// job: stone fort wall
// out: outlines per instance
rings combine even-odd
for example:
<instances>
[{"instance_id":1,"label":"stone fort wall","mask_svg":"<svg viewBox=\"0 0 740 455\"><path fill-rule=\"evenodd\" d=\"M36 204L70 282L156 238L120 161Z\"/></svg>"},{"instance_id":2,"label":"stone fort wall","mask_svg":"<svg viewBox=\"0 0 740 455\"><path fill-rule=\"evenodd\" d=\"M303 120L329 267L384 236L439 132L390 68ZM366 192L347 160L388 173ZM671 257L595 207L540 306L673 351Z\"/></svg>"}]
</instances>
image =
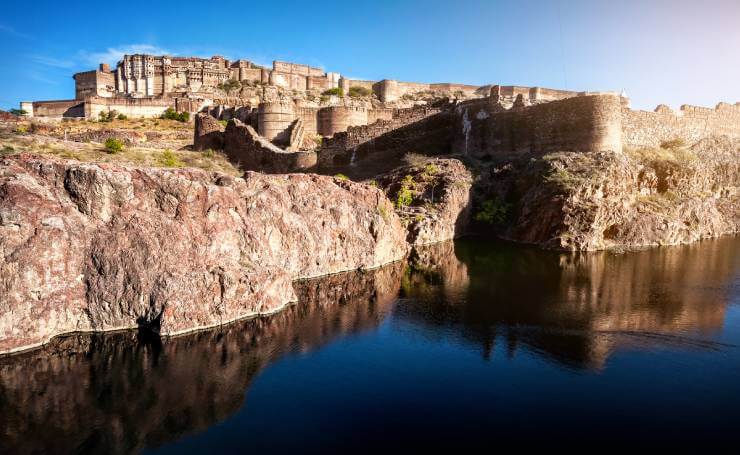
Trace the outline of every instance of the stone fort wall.
<instances>
[{"instance_id":1,"label":"stone fort wall","mask_svg":"<svg viewBox=\"0 0 740 455\"><path fill-rule=\"evenodd\" d=\"M664 105L658 106L654 112L623 109L621 118L622 138L623 145L631 147L659 147L662 142L677 139L682 139L688 144L692 144L704 138L714 135L726 135L732 137L740 137L740 103L733 104L719 103L714 109L687 105L681 106L680 111L676 113Z\"/></svg>"},{"instance_id":2,"label":"stone fort wall","mask_svg":"<svg viewBox=\"0 0 740 455\"><path fill-rule=\"evenodd\" d=\"M459 105L456 109L453 131L452 151L482 158L498 152L543 153L558 151L622 151L621 131L622 99L614 95L590 95L573 97L541 104L506 110L490 100L477 100Z\"/></svg>"}]
</instances>

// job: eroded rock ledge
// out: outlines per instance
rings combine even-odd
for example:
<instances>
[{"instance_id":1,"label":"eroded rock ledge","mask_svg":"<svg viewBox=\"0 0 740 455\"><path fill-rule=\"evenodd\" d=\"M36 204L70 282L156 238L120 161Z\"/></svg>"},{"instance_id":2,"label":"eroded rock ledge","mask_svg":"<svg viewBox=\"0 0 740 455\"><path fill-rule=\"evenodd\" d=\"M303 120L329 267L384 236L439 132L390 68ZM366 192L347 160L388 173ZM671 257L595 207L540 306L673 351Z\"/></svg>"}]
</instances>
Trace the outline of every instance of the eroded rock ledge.
<instances>
[{"instance_id":1,"label":"eroded rock ledge","mask_svg":"<svg viewBox=\"0 0 740 455\"><path fill-rule=\"evenodd\" d=\"M402 258L407 253L406 232L385 195L377 188L329 177L306 174L268 175L248 172L243 179L192 169L169 170L57 161L21 155L0 160L0 352L11 352L39 345L56 335L76 331L104 331L147 325L159 326L160 334L171 335L216 325L252 315L273 312L296 298L290 282L299 278L318 276L348 270L376 267Z\"/></svg>"}]
</instances>

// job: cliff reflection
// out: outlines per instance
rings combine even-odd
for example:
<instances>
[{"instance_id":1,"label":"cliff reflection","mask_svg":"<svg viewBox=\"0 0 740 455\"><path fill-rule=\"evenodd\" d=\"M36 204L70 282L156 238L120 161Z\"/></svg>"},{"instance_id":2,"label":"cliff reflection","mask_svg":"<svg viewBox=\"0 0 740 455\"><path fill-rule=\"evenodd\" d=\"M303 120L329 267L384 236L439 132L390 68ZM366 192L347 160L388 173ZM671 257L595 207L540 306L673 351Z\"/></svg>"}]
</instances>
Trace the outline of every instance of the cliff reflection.
<instances>
[{"instance_id":1,"label":"cliff reflection","mask_svg":"<svg viewBox=\"0 0 740 455\"><path fill-rule=\"evenodd\" d=\"M397 296L404 264L399 263L369 272L339 274L295 284L300 302L273 316L239 322L217 329L162 341L130 332L112 334L78 335L58 339L41 350L0 359L0 453L8 453L89 451L99 453L127 453L149 446L155 446L204 429L236 412L243 404L249 383L267 364L286 353L314 349L340 336L376 326L386 316Z\"/></svg>"},{"instance_id":2,"label":"cliff reflection","mask_svg":"<svg viewBox=\"0 0 740 455\"><path fill-rule=\"evenodd\" d=\"M655 249L625 254L603 253L579 254L562 254L502 243L485 246L478 240L439 244L423 248L411 256L409 268L403 279L402 297L407 297L395 312L399 317L436 326L447 326L481 347L484 357L490 356L496 342L506 342L506 352L513 357L520 343L542 356L573 368L601 369L615 349L653 347L657 344L680 345L687 348L714 348L713 343L698 340L721 329L729 296L728 286L737 271L740 243L737 238L726 238L688 246Z\"/></svg>"}]
</instances>

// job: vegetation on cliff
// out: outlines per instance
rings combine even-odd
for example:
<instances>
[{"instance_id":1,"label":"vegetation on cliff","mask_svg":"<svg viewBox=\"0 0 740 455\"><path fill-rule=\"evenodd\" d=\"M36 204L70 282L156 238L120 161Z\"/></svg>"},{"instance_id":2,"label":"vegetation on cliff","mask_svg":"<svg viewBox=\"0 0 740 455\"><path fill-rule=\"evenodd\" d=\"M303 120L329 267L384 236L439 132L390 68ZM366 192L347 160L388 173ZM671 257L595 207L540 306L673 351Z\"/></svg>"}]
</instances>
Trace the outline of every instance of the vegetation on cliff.
<instances>
[{"instance_id":1,"label":"vegetation on cliff","mask_svg":"<svg viewBox=\"0 0 740 455\"><path fill-rule=\"evenodd\" d=\"M479 167L475 190L476 219L486 221L493 217L497 221L491 229L504 238L568 250L593 250L615 248L629 248L686 243L735 232L740 229L738 188L740 184L740 150L738 142L726 138L704 139L691 147L678 143L666 143L663 148L625 149L622 153L604 152L577 153L561 152L541 156L509 157ZM506 213L494 207L492 200L498 207L507 207Z\"/></svg>"}]
</instances>

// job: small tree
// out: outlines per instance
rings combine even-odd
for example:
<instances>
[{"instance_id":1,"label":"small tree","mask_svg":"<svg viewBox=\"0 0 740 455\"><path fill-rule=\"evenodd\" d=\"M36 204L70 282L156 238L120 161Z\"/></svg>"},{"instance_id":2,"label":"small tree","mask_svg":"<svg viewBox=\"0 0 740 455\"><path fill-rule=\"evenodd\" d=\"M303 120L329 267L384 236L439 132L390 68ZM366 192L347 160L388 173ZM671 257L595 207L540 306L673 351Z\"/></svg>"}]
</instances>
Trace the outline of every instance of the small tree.
<instances>
[{"instance_id":1,"label":"small tree","mask_svg":"<svg viewBox=\"0 0 740 455\"><path fill-rule=\"evenodd\" d=\"M28 113L28 112L22 109L10 109L9 113L10 113L14 115L19 116L27 115Z\"/></svg>"}]
</instances>

